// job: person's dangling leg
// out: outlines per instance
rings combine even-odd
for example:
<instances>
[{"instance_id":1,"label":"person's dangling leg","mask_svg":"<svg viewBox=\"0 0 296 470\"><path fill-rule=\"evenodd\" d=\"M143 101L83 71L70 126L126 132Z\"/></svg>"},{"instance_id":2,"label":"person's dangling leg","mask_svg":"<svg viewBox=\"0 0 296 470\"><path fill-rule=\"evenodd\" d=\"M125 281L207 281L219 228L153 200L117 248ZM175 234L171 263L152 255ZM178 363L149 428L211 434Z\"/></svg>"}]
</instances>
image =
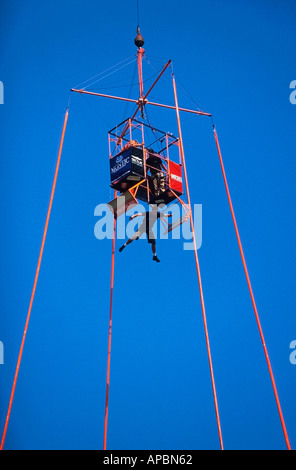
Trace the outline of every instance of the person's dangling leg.
<instances>
[{"instance_id":1,"label":"person's dangling leg","mask_svg":"<svg viewBox=\"0 0 296 470\"><path fill-rule=\"evenodd\" d=\"M154 239L154 243L151 243L151 245L153 256L153 260L157 262L160 262L159 258L157 257L156 250L156 243Z\"/></svg>"},{"instance_id":2,"label":"person's dangling leg","mask_svg":"<svg viewBox=\"0 0 296 470\"><path fill-rule=\"evenodd\" d=\"M123 245L119 248L119 252L123 252L121 251L135 239L133 238L129 239L123 244L125 245Z\"/></svg>"},{"instance_id":3,"label":"person's dangling leg","mask_svg":"<svg viewBox=\"0 0 296 470\"><path fill-rule=\"evenodd\" d=\"M141 235L142 235L143 231L140 226L139 228L130 239L129 239L119 248L119 252L123 252L122 251L124 248L135 240L138 240Z\"/></svg>"}]
</instances>

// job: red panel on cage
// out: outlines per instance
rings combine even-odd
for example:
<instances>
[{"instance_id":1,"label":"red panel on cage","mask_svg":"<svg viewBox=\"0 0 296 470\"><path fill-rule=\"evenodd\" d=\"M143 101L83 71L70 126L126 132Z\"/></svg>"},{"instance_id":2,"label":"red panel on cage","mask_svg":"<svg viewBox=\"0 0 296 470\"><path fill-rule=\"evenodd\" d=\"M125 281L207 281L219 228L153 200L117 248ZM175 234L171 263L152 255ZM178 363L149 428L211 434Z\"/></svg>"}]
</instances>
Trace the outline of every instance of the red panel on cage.
<instances>
[{"instance_id":1,"label":"red panel on cage","mask_svg":"<svg viewBox=\"0 0 296 470\"><path fill-rule=\"evenodd\" d=\"M181 165L170 160L169 161L168 167L169 179L169 185L170 189L171 189L177 193L181 194L183 193L182 176L182 169Z\"/></svg>"}]
</instances>

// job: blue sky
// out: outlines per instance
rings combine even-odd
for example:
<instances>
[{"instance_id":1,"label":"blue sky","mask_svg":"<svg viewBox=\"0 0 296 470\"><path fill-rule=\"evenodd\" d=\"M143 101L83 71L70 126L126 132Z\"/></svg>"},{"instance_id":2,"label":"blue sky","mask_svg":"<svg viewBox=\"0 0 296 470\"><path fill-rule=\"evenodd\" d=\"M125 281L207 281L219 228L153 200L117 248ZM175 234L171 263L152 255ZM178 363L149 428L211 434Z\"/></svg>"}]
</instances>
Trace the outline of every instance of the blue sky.
<instances>
[{"instance_id":1,"label":"blue sky","mask_svg":"<svg viewBox=\"0 0 296 470\"><path fill-rule=\"evenodd\" d=\"M2 432L30 298L47 211L65 110L70 96L69 119L47 238L5 444L6 449L102 449L105 396L109 305L111 241L94 238L94 207L113 198L109 185L107 132L131 113L134 107L94 97L84 97L68 92L72 87L137 53L133 43L137 25L136 2L61 1L41 2L1 1L0 79L4 85L4 104L0 106L1 152L1 310L0 339L4 347L4 364L0 364L0 428ZM289 102L290 82L295 79L296 5L291 1L189 1L181 8L179 2L140 1L140 27L145 40L146 58L144 62L145 88L152 83L156 72L170 58L177 81L179 104L187 108L197 105L214 116L247 263L292 448L296 446L295 366L290 361L290 342L296 339L295 300L295 128L296 106ZM108 438L108 449L219 449L219 444L193 252L183 250L183 240L168 240L158 241L159 264L152 262L150 248L145 240L132 244L121 254L116 253ZM192 204L203 204L203 237L199 255L224 445L226 449L285 449L285 443L238 249L209 118L182 114L181 120ZM137 87L130 88L135 63L91 86L91 90L137 98ZM175 112L149 108L149 116L154 126L177 134ZM172 85L169 71L150 96L156 100L172 103Z\"/></svg>"}]
</instances>

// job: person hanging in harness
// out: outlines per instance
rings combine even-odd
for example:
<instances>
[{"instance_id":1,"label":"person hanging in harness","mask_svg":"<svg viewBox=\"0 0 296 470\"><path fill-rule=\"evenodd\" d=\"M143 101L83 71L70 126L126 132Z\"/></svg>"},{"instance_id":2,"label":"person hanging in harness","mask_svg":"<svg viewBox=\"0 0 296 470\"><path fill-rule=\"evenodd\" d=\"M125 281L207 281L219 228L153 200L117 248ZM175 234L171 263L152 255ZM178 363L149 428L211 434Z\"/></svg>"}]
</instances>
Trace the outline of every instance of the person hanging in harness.
<instances>
[{"instance_id":1,"label":"person hanging in harness","mask_svg":"<svg viewBox=\"0 0 296 470\"><path fill-rule=\"evenodd\" d=\"M126 241L119 249L120 253L124 248L135 240L137 240L145 233L147 234L147 238L148 242L151 246L153 255L153 260L157 262L161 262L157 256L156 251L156 243L155 236L153 230L153 226L158 219L164 217L171 217L172 213L165 214L165 213L159 211L156 205L152 204L152 210L150 211L139 213L133 215L128 219L131 220L136 217L140 216L144 217L142 222L138 229L131 238Z\"/></svg>"},{"instance_id":2,"label":"person hanging in harness","mask_svg":"<svg viewBox=\"0 0 296 470\"><path fill-rule=\"evenodd\" d=\"M160 156L154 153L154 151L151 147L147 150L149 157L146 159L147 171L149 171L152 182L152 191L154 197L158 197L161 193L165 191L165 178L167 170Z\"/></svg>"}]
</instances>

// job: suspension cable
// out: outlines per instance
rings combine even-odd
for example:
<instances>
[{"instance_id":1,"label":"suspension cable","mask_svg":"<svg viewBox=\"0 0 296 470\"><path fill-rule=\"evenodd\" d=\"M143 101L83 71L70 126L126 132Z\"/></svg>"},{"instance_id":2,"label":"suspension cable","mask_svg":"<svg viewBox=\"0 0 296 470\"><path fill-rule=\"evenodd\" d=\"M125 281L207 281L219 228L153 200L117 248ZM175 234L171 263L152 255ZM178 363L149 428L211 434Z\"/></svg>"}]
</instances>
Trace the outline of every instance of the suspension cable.
<instances>
[{"instance_id":1,"label":"suspension cable","mask_svg":"<svg viewBox=\"0 0 296 470\"><path fill-rule=\"evenodd\" d=\"M247 282L258 328L269 372L276 401L281 423L283 430L287 448L291 451L291 448L289 440L285 423L282 412L277 390L273 373L262 329L252 288L249 276L244 254L233 207L229 189L219 143L215 125L213 124L213 130L219 158L221 168L229 205L237 239L240 253Z\"/></svg>"},{"instance_id":2,"label":"suspension cable","mask_svg":"<svg viewBox=\"0 0 296 470\"><path fill-rule=\"evenodd\" d=\"M107 442L108 413L109 401L109 396L110 374L111 349L112 329L112 316L113 298L114 276L114 267L115 249L116 227L116 219L114 216L113 229L112 254L111 261L111 275L110 298L109 321L108 349L107 368L106 389L105 408L104 431L103 450L106 450ZM118 191L114 191L114 197L115 199Z\"/></svg>"},{"instance_id":3,"label":"suspension cable","mask_svg":"<svg viewBox=\"0 0 296 470\"><path fill-rule=\"evenodd\" d=\"M186 168L185 159L181 129L177 96L175 78L173 74L173 86L174 90L175 104L178 126L179 137L180 143L180 149L183 167L185 183L186 186L187 200L189 207L190 221L193 240L196 266L199 288L203 320L206 342L209 363L211 379L214 401L217 425L220 444L221 450L223 450L223 443L220 419L218 405L216 389L213 368L210 345L207 323L206 313L203 292L200 268L198 257L192 213L192 208L190 198L188 181Z\"/></svg>"},{"instance_id":4,"label":"suspension cable","mask_svg":"<svg viewBox=\"0 0 296 470\"><path fill-rule=\"evenodd\" d=\"M103 80L109 76L117 72L123 68L127 66L136 60L135 56L133 55L123 60L118 63L99 73L80 83L74 87L72 88L80 88L80 87L88 82L92 82L83 87L83 89L85 89L98 82L99 81ZM130 62L126 63L124 63L128 61ZM97 80L97 77L101 77L99 78ZM118 66L123 65L120 67ZM106 73L109 72L108 74Z\"/></svg>"},{"instance_id":5,"label":"suspension cable","mask_svg":"<svg viewBox=\"0 0 296 470\"><path fill-rule=\"evenodd\" d=\"M0 450L3 450L8 425L17 381L20 366L23 352L24 345L28 328L31 312L35 294L44 248L47 232L52 206L56 185L60 162L64 139L67 122L68 118L69 108L67 108L64 120L63 128L60 143L53 184L52 187L49 205L46 220L38 262L32 292L23 335L20 349L18 357L16 369L11 393L10 398L9 405L0 447Z\"/></svg>"}]
</instances>

